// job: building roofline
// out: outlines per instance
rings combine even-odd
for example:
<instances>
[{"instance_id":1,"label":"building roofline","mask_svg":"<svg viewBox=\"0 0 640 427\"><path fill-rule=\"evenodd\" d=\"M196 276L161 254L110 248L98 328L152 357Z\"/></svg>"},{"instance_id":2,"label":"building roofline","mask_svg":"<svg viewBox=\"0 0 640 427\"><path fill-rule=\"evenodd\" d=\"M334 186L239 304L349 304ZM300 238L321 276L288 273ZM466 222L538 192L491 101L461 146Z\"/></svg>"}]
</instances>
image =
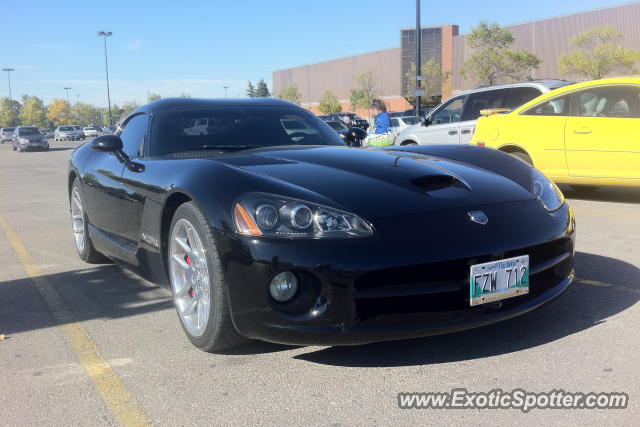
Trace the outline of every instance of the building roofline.
<instances>
[{"instance_id":1,"label":"building roofline","mask_svg":"<svg viewBox=\"0 0 640 427\"><path fill-rule=\"evenodd\" d=\"M629 6L636 5L640 6L640 1L631 1L614 5L596 8L589 9L575 12L552 16L536 20L527 21L510 24L499 24L504 28L514 27L524 25L525 25L559 19L579 15L598 12L613 9ZM471 33L465 33L453 37L464 37L469 35Z\"/></svg>"},{"instance_id":2,"label":"building roofline","mask_svg":"<svg viewBox=\"0 0 640 427\"><path fill-rule=\"evenodd\" d=\"M277 69L273 69L273 73L283 71L315 65L327 62L331 62L339 60L357 57L387 51L398 49L401 49L401 46L396 46L394 47L387 48L372 50L374 51L369 51L356 54L348 55L343 56L331 59L304 64L295 66Z\"/></svg>"},{"instance_id":3,"label":"building roofline","mask_svg":"<svg viewBox=\"0 0 640 427\"><path fill-rule=\"evenodd\" d=\"M459 24L449 23L444 23L444 24L421 26L422 29L436 28L440 28L448 26L459 26ZM402 27L401 26L400 31L405 30L415 30L415 26L410 26L408 27Z\"/></svg>"}]
</instances>

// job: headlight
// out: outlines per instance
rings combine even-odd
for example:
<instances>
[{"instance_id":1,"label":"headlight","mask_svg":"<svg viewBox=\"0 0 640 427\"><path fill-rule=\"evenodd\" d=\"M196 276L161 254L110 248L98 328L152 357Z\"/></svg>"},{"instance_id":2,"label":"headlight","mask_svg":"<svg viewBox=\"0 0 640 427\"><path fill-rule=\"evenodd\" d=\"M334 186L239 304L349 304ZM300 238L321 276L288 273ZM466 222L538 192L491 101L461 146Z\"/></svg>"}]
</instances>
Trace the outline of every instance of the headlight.
<instances>
[{"instance_id":1,"label":"headlight","mask_svg":"<svg viewBox=\"0 0 640 427\"><path fill-rule=\"evenodd\" d=\"M257 236L289 238L350 238L367 237L373 235L373 230L370 225L356 215L333 208L282 196L262 193L248 193L239 197L234 206L233 213L236 230L239 234Z\"/></svg>"},{"instance_id":2,"label":"headlight","mask_svg":"<svg viewBox=\"0 0 640 427\"><path fill-rule=\"evenodd\" d=\"M30 142L29 141L28 139L24 138L19 138L19 142L26 143Z\"/></svg>"},{"instance_id":3,"label":"headlight","mask_svg":"<svg viewBox=\"0 0 640 427\"><path fill-rule=\"evenodd\" d=\"M532 171L533 177L533 194L544 206L550 213L558 209L564 202L564 198L563 194L553 181L548 178L541 172L533 167Z\"/></svg>"}]
</instances>

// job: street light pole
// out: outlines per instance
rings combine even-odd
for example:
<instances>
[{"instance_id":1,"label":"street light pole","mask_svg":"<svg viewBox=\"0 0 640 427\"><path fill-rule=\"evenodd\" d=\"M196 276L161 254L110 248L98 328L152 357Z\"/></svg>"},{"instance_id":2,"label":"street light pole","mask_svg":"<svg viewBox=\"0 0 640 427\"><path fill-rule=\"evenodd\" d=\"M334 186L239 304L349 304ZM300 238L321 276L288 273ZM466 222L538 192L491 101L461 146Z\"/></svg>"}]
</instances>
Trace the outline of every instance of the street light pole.
<instances>
[{"instance_id":1,"label":"street light pole","mask_svg":"<svg viewBox=\"0 0 640 427\"><path fill-rule=\"evenodd\" d=\"M228 90L229 86L223 86L223 87L225 91L225 98L227 98L227 88Z\"/></svg>"},{"instance_id":2,"label":"street light pole","mask_svg":"<svg viewBox=\"0 0 640 427\"><path fill-rule=\"evenodd\" d=\"M422 87L421 64L421 34L420 11L420 0L416 0L416 88ZM416 114L419 118L420 114L420 105L421 97L418 95L416 95Z\"/></svg>"},{"instance_id":3,"label":"street light pole","mask_svg":"<svg viewBox=\"0 0 640 427\"><path fill-rule=\"evenodd\" d=\"M108 101L109 121L109 125L111 126L113 125L112 112L111 110L110 95L109 79L108 66L107 45L106 38L110 36L114 33L110 32L100 31L96 35L104 37L104 45L105 65L106 77L107 89Z\"/></svg>"},{"instance_id":4,"label":"street light pole","mask_svg":"<svg viewBox=\"0 0 640 427\"><path fill-rule=\"evenodd\" d=\"M7 72L8 79L9 93L9 98L11 102L12 100L11 87L10 76L10 72L14 71L14 69L12 68L4 68L1 70Z\"/></svg>"},{"instance_id":5,"label":"street light pole","mask_svg":"<svg viewBox=\"0 0 640 427\"><path fill-rule=\"evenodd\" d=\"M64 87L64 88L66 91L66 96L67 102L69 105L69 90L72 88L68 87Z\"/></svg>"},{"instance_id":6,"label":"street light pole","mask_svg":"<svg viewBox=\"0 0 640 427\"><path fill-rule=\"evenodd\" d=\"M79 99L80 95L78 94L76 94L76 106L78 105L79 101Z\"/></svg>"}]
</instances>

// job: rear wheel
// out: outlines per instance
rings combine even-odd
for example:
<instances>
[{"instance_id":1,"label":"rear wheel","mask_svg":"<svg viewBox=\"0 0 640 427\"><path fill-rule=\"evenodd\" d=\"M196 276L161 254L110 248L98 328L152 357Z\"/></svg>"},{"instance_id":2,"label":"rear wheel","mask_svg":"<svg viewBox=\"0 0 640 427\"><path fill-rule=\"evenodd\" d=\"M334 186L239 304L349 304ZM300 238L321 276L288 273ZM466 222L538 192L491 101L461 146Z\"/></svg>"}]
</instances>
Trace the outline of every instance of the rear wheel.
<instances>
[{"instance_id":1,"label":"rear wheel","mask_svg":"<svg viewBox=\"0 0 640 427\"><path fill-rule=\"evenodd\" d=\"M212 231L204 215L193 202L187 202L177 209L172 221L169 237L168 256L170 279L174 302L182 327L191 343L204 351L213 352L230 348L246 340L236 330L231 320L227 287L224 278Z\"/></svg>"},{"instance_id":2,"label":"rear wheel","mask_svg":"<svg viewBox=\"0 0 640 427\"><path fill-rule=\"evenodd\" d=\"M71 194L71 219L74 236L75 245L80 258L87 263L95 263L104 259L103 255L95 249L89 237L88 230L89 221L84 206L83 200L80 189L80 182L77 177L72 185Z\"/></svg>"},{"instance_id":3,"label":"rear wheel","mask_svg":"<svg viewBox=\"0 0 640 427\"><path fill-rule=\"evenodd\" d=\"M417 145L417 143L413 141L408 140L410 141L405 141L400 145L405 146L413 146Z\"/></svg>"}]
</instances>

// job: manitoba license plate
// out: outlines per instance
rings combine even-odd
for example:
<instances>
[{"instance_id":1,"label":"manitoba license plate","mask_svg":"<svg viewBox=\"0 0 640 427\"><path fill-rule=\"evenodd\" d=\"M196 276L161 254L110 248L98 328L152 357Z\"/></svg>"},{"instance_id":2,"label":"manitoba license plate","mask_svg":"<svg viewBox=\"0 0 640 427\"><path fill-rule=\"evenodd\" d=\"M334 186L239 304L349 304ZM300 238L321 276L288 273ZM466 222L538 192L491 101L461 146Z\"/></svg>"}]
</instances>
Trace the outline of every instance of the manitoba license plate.
<instances>
[{"instance_id":1,"label":"manitoba license plate","mask_svg":"<svg viewBox=\"0 0 640 427\"><path fill-rule=\"evenodd\" d=\"M470 305L473 306L496 301L519 295L527 294L529 291L529 255L516 257L480 264L472 265L470 269Z\"/></svg>"}]
</instances>

